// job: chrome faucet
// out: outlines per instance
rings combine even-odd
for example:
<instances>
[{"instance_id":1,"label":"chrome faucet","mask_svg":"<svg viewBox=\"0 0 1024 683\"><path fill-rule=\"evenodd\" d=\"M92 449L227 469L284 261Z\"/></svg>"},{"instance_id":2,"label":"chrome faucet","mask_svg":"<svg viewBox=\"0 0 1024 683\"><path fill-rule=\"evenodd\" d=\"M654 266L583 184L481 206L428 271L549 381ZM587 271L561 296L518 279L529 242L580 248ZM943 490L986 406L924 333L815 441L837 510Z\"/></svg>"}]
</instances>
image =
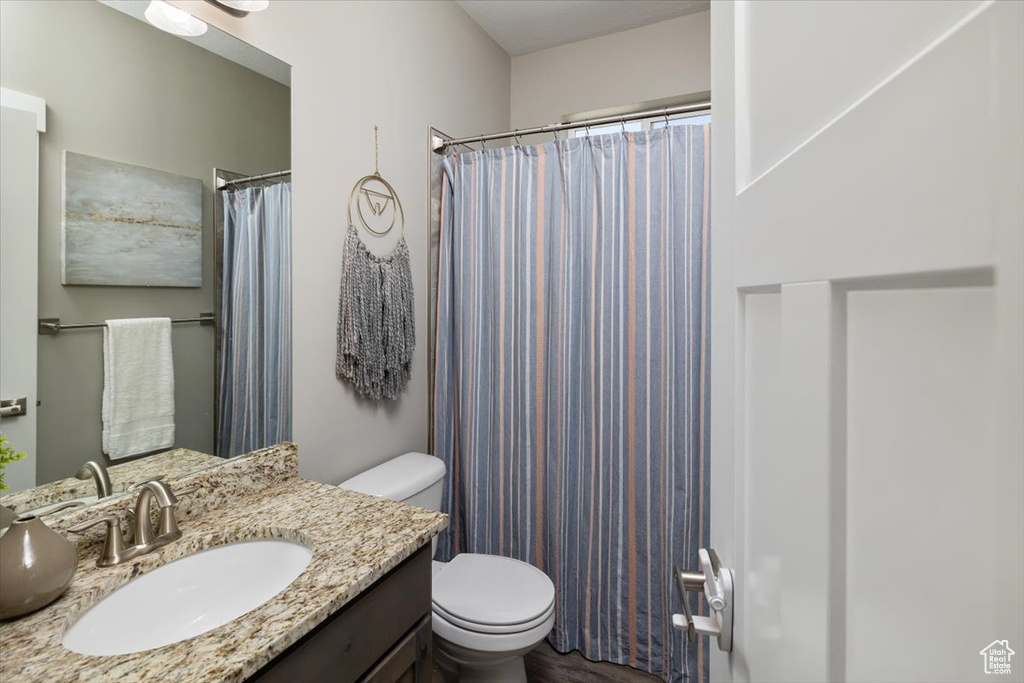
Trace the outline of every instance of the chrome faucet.
<instances>
[{"instance_id":1,"label":"chrome faucet","mask_svg":"<svg viewBox=\"0 0 1024 683\"><path fill-rule=\"evenodd\" d=\"M134 538L134 544L126 548L125 539L120 526L120 519L112 514L84 522L69 528L71 532L79 533L97 524L107 523L106 538L97 566L104 567L117 565L153 551L181 537L175 514L178 498L167 484L157 479L145 483L140 488L134 512L134 532L130 538ZM159 520L155 532L150 516L154 500L159 508ZM179 496L194 492L197 486L180 490Z\"/></svg>"},{"instance_id":2,"label":"chrome faucet","mask_svg":"<svg viewBox=\"0 0 1024 683\"><path fill-rule=\"evenodd\" d=\"M112 495L112 485L107 470L103 464L95 461L88 461L79 469L75 476L78 480L87 480L91 476L96 485L98 500Z\"/></svg>"}]
</instances>

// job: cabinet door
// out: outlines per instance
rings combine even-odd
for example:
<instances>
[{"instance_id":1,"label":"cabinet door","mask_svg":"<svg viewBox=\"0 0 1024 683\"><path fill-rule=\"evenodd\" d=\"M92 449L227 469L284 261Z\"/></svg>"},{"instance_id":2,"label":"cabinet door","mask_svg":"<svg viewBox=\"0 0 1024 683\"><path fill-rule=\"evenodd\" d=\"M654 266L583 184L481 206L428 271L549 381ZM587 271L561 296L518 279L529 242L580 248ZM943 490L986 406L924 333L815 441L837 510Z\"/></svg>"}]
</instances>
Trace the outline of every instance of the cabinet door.
<instances>
[{"instance_id":1,"label":"cabinet door","mask_svg":"<svg viewBox=\"0 0 1024 683\"><path fill-rule=\"evenodd\" d=\"M432 664L432 634L430 616L423 619L415 628L374 666L361 683L429 683L431 678Z\"/></svg>"},{"instance_id":2,"label":"cabinet door","mask_svg":"<svg viewBox=\"0 0 1024 683\"><path fill-rule=\"evenodd\" d=\"M428 544L287 650L250 679L247 683L293 683L297 681L329 681L333 683L353 683L367 679L365 672L376 670L383 659L394 653L396 644L405 642L408 635L420 629L425 618L429 622L431 611L431 548ZM428 677L412 679L428 681ZM373 680L402 680L381 678Z\"/></svg>"}]
</instances>

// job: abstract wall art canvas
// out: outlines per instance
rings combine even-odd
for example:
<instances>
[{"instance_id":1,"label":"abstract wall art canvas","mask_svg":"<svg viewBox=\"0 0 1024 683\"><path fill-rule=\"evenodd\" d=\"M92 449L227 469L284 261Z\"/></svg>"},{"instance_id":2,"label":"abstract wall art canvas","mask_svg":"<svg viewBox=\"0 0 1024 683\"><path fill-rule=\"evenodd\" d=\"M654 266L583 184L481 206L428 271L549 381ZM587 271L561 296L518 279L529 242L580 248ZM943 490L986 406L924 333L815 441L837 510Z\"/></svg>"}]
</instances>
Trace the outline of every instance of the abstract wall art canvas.
<instances>
[{"instance_id":1,"label":"abstract wall art canvas","mask_svg":"<svg viewBox=\"0 0 1024 683\"><path fill-rule=\"evenodd\" d=\"M202 286L202 182L197 179L66 151L63 156L62 281L64 285L85 285L197 287Z\"/></svg>"}]
</instances>

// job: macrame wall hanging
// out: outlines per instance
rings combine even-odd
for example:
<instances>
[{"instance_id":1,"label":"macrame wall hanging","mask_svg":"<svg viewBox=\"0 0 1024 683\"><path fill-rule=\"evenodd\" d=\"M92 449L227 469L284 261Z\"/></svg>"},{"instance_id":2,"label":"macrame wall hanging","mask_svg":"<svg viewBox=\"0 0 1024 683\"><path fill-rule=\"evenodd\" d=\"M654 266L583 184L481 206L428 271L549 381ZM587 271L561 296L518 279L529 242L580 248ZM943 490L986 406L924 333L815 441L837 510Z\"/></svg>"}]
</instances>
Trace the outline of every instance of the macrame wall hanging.
<instances>
[{"instance_id":1,"label":"macrame wall hanging","mask_svg":"<svg viewBox=\"0 0 1024 683\"><path fill-rule=\"evenodd\" d=\"M349 196L347 236L345 243L338 318L336 372L338 378L348 380L365 397L372 400L395 399L404 391L410 378L412 357L415 344L413 285L409 252L404 235L404 212L396 191L379 173L378 127L374 125L375 145L375 172L357 180ZM396 246L388 256L378 256L370 251L360 238L360 228L372 237L383 237L397 228L400 232Z\"/></svg>"}]
</instances>

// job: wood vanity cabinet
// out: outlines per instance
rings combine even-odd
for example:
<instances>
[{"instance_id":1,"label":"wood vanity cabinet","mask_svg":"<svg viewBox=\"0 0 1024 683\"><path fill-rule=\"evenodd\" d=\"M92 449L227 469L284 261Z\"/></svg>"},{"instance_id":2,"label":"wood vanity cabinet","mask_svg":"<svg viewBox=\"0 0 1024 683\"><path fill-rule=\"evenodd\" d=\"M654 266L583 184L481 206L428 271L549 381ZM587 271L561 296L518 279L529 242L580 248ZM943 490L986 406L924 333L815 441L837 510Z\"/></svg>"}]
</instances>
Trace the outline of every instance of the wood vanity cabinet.
<instances>
[{"instance_id":1,"label":"wood vanity cabinet","mask_svg":"<svg viewBox=\"0 0 1024 683\"><path fill-rule=\"evenodd\" d=\"M432 669L431 614L431 547L429 543L402 563L248 679L252 683L303 683L307 682L354 683L430 683Z\"/></svg>"}]
</instances>

